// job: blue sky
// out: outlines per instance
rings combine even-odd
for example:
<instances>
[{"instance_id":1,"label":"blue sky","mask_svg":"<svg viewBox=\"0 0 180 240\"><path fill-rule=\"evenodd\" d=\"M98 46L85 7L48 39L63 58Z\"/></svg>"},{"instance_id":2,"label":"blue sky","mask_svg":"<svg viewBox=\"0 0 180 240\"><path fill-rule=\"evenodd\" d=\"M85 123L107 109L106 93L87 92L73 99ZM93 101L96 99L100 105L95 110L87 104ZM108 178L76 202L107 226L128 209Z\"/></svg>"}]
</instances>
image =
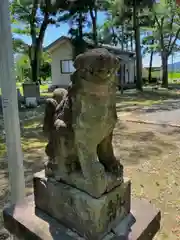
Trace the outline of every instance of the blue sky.
<instances>
[{"instance_id":1,"label":"blue sky","mask_svg":"<svg viewBox=\"0 0 180 240\"><path fill-rule=\"evenodd\" d=\"M54 41L58 38L63 35L67 35L68 34L69 26L68 24L64 23L65 24L61 24L60 27L56 27L55 25L49 25L46 31L45 37L44 40L44 45L45 47ZM161 66L161 60L160 56L156 55L155 55L153 59L153 66ZM105 14L101 13L98 13L98 25L102 25L105 20L106 17ZM143 58L143 66L148 67L149 65L149 61L150 55L148 54L144 57ZM26 36L22 36L22 38L25 42L30 43L30 38L29 38ZM180 56L176 55L175 57L174 55L173 61L176 62L180 61ZM172 59L170 56L169 61L169 63L172 63Z\"/></svg>"}]
</instances>

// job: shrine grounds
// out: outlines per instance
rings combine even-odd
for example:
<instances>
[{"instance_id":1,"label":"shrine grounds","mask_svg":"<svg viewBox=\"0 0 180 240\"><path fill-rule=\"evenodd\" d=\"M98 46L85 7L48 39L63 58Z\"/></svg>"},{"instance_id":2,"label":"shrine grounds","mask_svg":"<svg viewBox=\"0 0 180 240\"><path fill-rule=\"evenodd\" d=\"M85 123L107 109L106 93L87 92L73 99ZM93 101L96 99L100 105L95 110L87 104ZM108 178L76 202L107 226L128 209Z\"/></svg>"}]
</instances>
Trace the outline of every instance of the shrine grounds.
<instances>
[{"instance_id":1,"label":"shrine grounds","mask_svg":"<svg viewBox=\"0 0 180 240\"><path fill-rule=\"evenodd\" d=\"M125 176L129 177L132 181L132 196L135 197L145 198L152 202L158 208L160 208L162 216L161 224L161 228L155 239L158 240L176 240L180 239L180 109L180 91L154 90L145 90L143 94L135 91L124 92L124 95L117 95L117 102L118 122L115 129L113 141L117 158L124 164ZM24 154L24 164L26 183L26 194L32 194L32 183L33 173L43 169L43 163L46 159L44 152L46 141L42 133L42 125L44 106L42 105L35 109L24 109L19 112L21 122L22 146ZM2 211L4 204L9 200L8 181L8 170L5 143L5 138L3 126L2 114L0 114L0 210ZM3 220L1 216L0 223L0 229L3 228Z\"/></svg>"}]
</instances>

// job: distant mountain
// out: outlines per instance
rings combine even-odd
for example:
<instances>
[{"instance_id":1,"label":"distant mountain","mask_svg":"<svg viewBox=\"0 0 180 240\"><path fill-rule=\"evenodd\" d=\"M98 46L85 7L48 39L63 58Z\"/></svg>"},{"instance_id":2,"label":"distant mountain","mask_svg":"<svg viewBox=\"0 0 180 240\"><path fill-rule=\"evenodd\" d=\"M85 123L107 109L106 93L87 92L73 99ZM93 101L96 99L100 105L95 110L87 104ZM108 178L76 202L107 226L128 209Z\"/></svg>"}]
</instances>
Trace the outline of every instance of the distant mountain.
<instances>
[{"instance_id":1,"label":"distant mountain","mask_svg":"<svg viewBox=\"0 0 180 240\"><path fill-rule=\"evenodd\" d=\"M169 72L173 71L176 72L180 72L180 62L175 62L177 63L169 64L168 65L168 70Z\"/></svg>"}]
</instances>

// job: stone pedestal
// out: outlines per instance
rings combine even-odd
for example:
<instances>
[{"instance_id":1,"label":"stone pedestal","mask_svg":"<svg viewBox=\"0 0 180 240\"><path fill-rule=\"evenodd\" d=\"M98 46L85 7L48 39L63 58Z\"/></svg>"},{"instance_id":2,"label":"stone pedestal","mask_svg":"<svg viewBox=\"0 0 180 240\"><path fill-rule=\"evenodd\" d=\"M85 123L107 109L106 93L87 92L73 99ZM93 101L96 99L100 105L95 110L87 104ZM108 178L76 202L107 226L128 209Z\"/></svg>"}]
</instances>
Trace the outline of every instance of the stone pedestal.
<instances>
[{"instance_id":1,"label":"stone pedestal","mask_svg":"<svg viewBox=\"0 0 180 240\"><path fill-rule=\"evenodd\" d=\"M76 188L58 181L49 179L45 177L44 171L41 172L34 175L34 181L35 205L40 209L47 213L54 218L58 220L63 224L73 230L74 228L79 234L87 239L97 240L101 239L110 232L113 227L114 227L130 213L130 182L127 178L121 184L110 191L104 194L99 198L95 198L84 192Z\"/></svg>"}]
</instances>

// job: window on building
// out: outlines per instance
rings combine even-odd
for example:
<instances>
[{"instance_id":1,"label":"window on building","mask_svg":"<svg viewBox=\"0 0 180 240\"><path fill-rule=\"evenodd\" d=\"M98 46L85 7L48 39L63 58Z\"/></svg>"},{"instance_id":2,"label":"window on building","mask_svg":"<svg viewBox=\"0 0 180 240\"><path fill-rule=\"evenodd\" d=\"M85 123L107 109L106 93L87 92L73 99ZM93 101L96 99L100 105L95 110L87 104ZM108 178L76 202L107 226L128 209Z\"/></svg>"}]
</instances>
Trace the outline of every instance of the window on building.
<instances>
[{"instance_id":1,"label":"window on building","mask_svg":"<svg viewBox=\"0 0 180 240\"><path fill-rule=\"evenodd\" d=\"M66 74L71 73L75 71L75 69L73 65L73 61L71 60L62 60L60 61L61 73Z\"/></svg>"}]
</instances>

